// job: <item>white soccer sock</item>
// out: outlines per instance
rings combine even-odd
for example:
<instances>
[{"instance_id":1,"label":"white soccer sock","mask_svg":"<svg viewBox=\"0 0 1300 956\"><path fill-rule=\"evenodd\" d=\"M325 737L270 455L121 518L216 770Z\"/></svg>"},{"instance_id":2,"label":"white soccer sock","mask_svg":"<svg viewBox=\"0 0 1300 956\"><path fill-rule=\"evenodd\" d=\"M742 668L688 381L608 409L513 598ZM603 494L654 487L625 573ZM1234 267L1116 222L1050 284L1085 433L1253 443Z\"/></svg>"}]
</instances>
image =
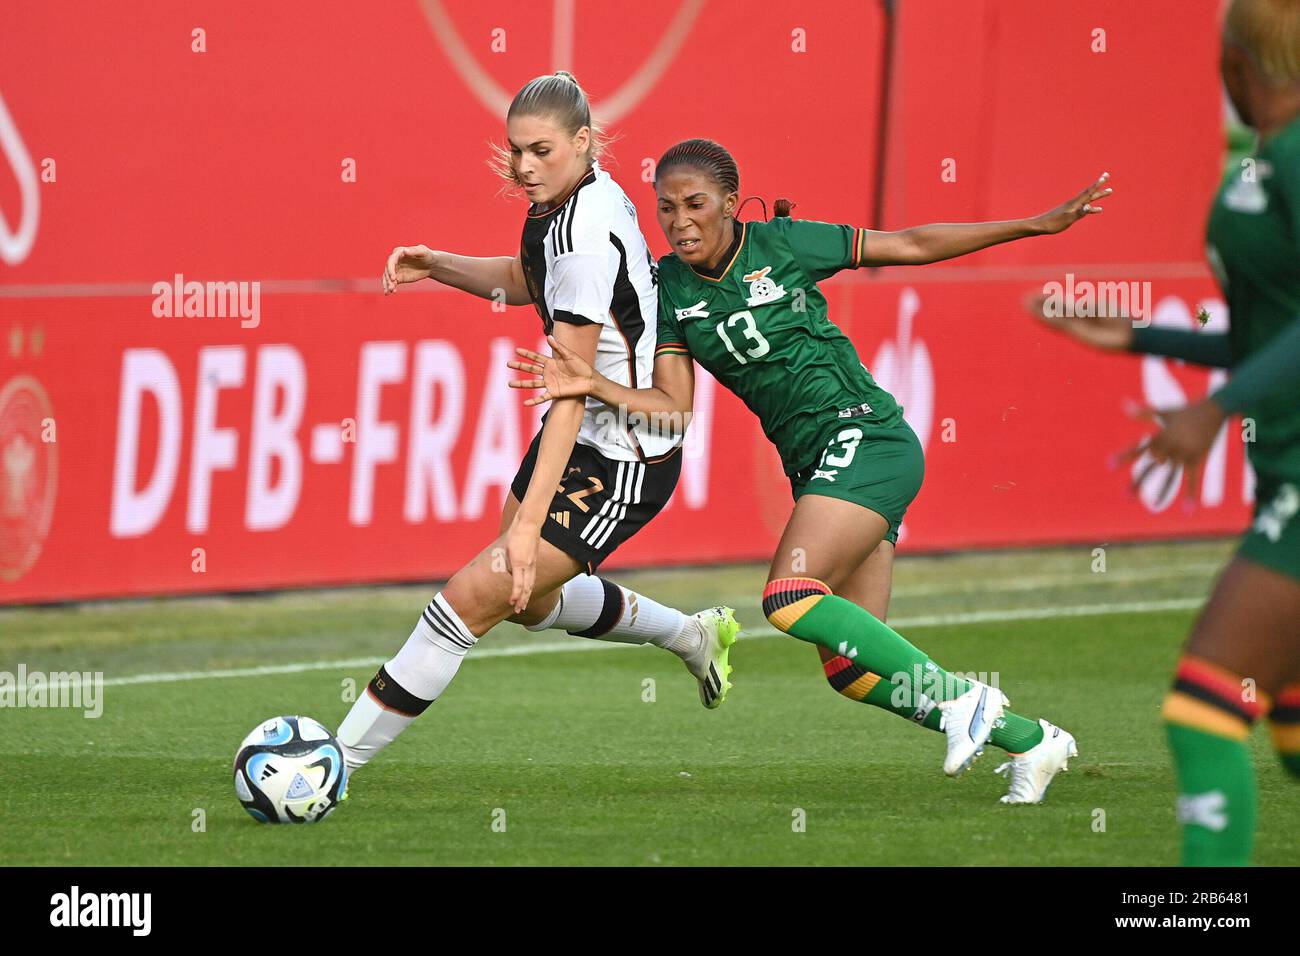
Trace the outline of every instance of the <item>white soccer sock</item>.
<instances>
[{"instance_id":1,"label":"white soccer sock","mask_svg":"<svg viewBox=\"0 0 1300 956\"><path fill-rule=\"evenodd\" d=\"M587 574L578 574L561 587L556 605L544 620L532 625L527 625L528 630L537 631L558 628L570 631L585 630L593 625L600 615L605 603L605 588L600 578Z\"/></svg>"},{"instance_id":2,"label":"white soccer sock","mask_svg":"<svg viewBox=\"0 0 1300 956\"><path fill-rule=\"evenodd\" d=\"M688 653L698 645L700 632L693 620L682 612L593 575L579 574L562 587L557 605L544 620L527 628L538 632L552 627L564 629L572 634L607 641L637 644L651 643L681 655Z\"/></svg>"},{"instance_id":3,"label":"white soccer sock","mask_svg":"<svg viewBox=\"0 0 1300 956\"><path fill-rule=\"evenodd\" d=\"M393 658L383 665L353 706L339 728L336 737L343 749L348 770L352 771L362 766L389 744L444 691L455 675L466 653L476 640L440 592L429 604L406 642Z\"/></svg>"}]
</instances>

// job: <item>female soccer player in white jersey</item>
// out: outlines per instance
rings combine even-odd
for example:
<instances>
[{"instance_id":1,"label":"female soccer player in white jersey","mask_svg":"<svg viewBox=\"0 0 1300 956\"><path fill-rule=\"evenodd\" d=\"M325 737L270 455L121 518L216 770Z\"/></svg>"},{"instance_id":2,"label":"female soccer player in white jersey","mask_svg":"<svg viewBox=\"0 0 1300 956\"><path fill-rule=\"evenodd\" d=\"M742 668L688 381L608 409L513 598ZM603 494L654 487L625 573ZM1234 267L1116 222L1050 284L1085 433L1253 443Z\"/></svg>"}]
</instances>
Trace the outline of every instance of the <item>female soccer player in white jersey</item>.
<instances>
[{"instance_id":1,"label":"female soccer player in white jersey","mask_svg":"<svg viewBox=\"0 0 1300 956\"><path fill-rule=\"evenodd\" d=\"M653 380L637 388L611 382L557 339L552 359L524 349L510 366L542 377L511 383L517 387L544 389L534 402L586 394L645 415L690 411L696 362L747 403L780 453L796 502L770 567L763 608L773 627L818 646L829 682L839 692L947 734L946 774L964 772L988 741L1009 752L1007 803L1037 803L1076 749L1074 737L1052 724L1003 710L1006 700L998 689L951 675L885 624L894 544L903 515L920 488L924 469L922 449L892 396L872 379L848 338L831 320L818 283L846 267L927 263L956 257L1002 242L1059 232L1099 209L1092 204L1110 192L1103 178L1061 206L1040 216L1013 222L927 225L892 233L790 219L781 202L771 222L738 222L739 170L730 153L716 142L695 138L669 148L656 166L659 223L674 253L660 260L660 340Z\"/></svg>"},{"instance_id":2,"label":"female soccer player in white jersey","mask_svg":"<svg viewBox=\"0 0 1300 956\"><path fill-rule=\"evenodd\" d=\"M681 465L679 438L655 434L648 423L634 424L600 401L577 399L554 403L524 458L503 511L498 537L450 579L424 610L406 644L377 673L337 731L350 770L362 766L439 697L478 638L506 618L536 630L558 627L580 636L627 643L652 643L679 655L696 678L705 707L716 708L728 692L729 650L739 630L730 608L714 608L689 616L593 575L598 564L661 510L675 488ZM506 116L509 147L498 156L500 171L531 199L518 255L474 259L417 246L395 248L382 276L386 294L404 283L429 278L488 299L504 289L509 305L534 304L546 332L614 380L633 388L650 382L658 336L656 274L631 202L596 161L601 142L584 93L571 74L562 72L533 79L515 97Z\"/></svg>"}]
</instances>

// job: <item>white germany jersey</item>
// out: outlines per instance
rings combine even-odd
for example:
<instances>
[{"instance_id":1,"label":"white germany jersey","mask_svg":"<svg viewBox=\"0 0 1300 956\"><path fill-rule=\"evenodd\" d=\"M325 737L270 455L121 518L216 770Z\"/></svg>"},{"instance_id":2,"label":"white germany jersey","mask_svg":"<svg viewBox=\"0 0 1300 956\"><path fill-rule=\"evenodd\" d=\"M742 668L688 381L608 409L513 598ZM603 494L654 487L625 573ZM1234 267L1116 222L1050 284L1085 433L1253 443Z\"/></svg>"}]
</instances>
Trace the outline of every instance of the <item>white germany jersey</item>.
<instances>
[{"instance_id":1,"label":"white germany jersey","mask_svg":"<svg viewBox=\"0 0 1300 956\"><path fill-rule=\"evenodd\" d=\"M556 322L600 324L595 368L609 380L635 389L651 386L657 335L657 281L652 258L637 223L635 208L617 183L595 163L589 172L566 198L542 213L530 206L521 244L521 259L529 291L548 335ZM665 431L589 397L577 441L616 461L654 461L672 452L680 439L656 433Z\"/></svg>"}]
</instances>

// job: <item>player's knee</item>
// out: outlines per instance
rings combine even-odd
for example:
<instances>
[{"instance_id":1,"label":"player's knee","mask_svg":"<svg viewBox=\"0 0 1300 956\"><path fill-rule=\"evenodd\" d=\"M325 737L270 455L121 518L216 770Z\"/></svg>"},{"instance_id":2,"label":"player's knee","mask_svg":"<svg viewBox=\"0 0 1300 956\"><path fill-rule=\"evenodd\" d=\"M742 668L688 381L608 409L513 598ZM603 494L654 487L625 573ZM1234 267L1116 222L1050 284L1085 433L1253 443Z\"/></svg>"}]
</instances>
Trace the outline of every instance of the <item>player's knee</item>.
<instances>
[{"instance_id":1,"label":"player's knee","mask_svg":"<svg viewBox=\"0 0 1300 956\"><path fill-rule=\"evenodd\" d=\"M788 633L793 625L823 598L832 593L828 585L818 579L804 578L784 578L769 580L763 592L762 601L763 611L769 622L777 630Z\"/></svg>"},{"instance_id":2,"label":"player's knee","mask_svg":"<svg viewBox=\"0 0 1300 956\"><path fill-rule=\"evenodd\" d=\"M483 633L502 620L511 612L508 599L508 590L503 591L498 582L474 572L472 565L457 573L442 590L443 596L456 611L467 628L476 635Z\"/></svg>"},{"instance_id":3,"label":"player's knee","mask_svg":"<svg viewBox=\"0 0 1300 956\"><path fill-rule=\"evenodd\" d=\"M539 597L534 595L527 607L521 613L512 613L505 619L512 623L522 626L531 631L538 632L551 628L560 611L560 589Z\"/></svg>"}]
</instances>

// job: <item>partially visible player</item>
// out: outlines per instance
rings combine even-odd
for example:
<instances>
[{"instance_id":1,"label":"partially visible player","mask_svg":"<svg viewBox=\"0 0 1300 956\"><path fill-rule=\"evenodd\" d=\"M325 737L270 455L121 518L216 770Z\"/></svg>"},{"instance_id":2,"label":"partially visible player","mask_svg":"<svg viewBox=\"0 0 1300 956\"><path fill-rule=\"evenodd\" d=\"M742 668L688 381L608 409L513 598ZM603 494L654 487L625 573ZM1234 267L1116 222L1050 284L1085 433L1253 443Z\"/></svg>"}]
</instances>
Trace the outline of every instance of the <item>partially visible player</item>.
<instances>
[{"instance_id":1,"label":"partially visible player","mask_svg":"<svg viewBox=\"0 0 1300 956\"><path fill-rule=\"evenodd\" d=\"M1268 715L1280 760L1293 775L1300 776L1300 0L1233 0L1225 20L1221 66L1226 89L1241 119L1259 133L1254 163L1231 170L1214 201L1208 224L1209 259L1229 306L1230 331L1216 334L1153 327L1134 329L1129 321L1073 318L1048 320L1051 325L1094 347L1174 357L1205 366L1232 368L1230 383L1187 409L1146 410L1163 428L1126 457L1148 452L1149 460L1136 475L1138 484L1159 474L1153 465L1167 464L1166 483L1187 472L1189 493L1194 490L1200 464L1230 415L1240 413L1254 422L1254 439L1246 447L1257 478L1254 522L1219 579L1186 644L1162 712L1178 775L1183 864L1197 866L1245 865L1251 860L1256 820L1256 785L1247 739L1254 722Z\"/></svg>"},{"instance_id":2,"label":"partially visible player","mask_svg":"<svg viewBox=\"0 0 1300 956\"><path fill-rule=\"evenodd\" d=\"M771 222L738 222L739 170L728 150L710 140L690 140L671 147L656 166L659 223L674 253L660 260L660 336L653 381L638 389L608 380L558 339L551 359L525 349L513 367L542 377L512 383L542 390L534 402L585 394L651 417L690 412L696 361L747 404L780 454L796 503L771 565L762 603L769 621L779 630L817 645L832 686L848 695L947 734L946 774L955 775L966 769L989 740L1013 756L1000 769L1010 775L1007 803L1040 803L1050 782L1077 751L1073 736L1045 720L1033 721L1006 710L1001 690L951 675L884 623L895 541L904 513L920 488L924 468L922 448L892 396L872 379L849 340L831 320L817 283L848 267L928 263L953 258L999 243L1058 232L1099 209L1091 204L1111 191L1102 179L1049 214L1012 222L922 226L894 233L791 219L780 202Z\"/></svg>"},{"instance_id":3,"label":"partially visible player","mask_svg":"<svg viewBox=\"0 0 1300 956\"><path fill-rule=\"evenodd\" d=\"M350 769L360 767L397 736L447 688L467 651L492 627L506 618L536 630L557 626L579 636L631 643L653 643L679 656L699 683L701 701L711 709L721 704L729 688L729 649L739 631L731 609L715 608L689 616L593 575L600 562L662 510L676 485L681 465L679 439L643 429L623 429L623 420L598 402L573 399L553 405L523 460L502 514L499 536L449 580L426 608L404 647L379 670L340 726L337 736ZM387 294L402 283L430 278L491 300L502 289L509 304L534 304L545 332L617 381L634 387L650 378L656 341L657 300L653 262L627 197L596 161L599 142L585 95L572 75L563 72L531 80L514 98L506 120L509 143L501 171L531 199L518 256L482 259L433 251L424 246L398 247L389 257L382 280Z\"/></svg>"}]
</instances>

